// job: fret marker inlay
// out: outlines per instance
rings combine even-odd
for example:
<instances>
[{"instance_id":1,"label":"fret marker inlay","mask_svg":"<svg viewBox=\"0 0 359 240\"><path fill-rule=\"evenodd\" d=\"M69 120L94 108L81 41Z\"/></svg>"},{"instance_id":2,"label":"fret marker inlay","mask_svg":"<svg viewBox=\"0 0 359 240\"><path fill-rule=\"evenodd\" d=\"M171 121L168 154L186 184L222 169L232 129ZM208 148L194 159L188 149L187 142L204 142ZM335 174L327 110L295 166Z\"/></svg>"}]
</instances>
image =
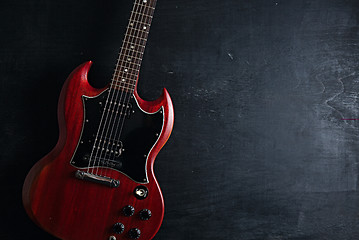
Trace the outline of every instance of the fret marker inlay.
<instances>
[{"instance_id":1,"label":"fret marker inlay","mask_svg":"<svg viewBox=\"0 0 359 240\"><path fill-rule=\"evenodd\" d=\"M135 88L144 52L155 7L156 0L136 0L131 13L132 13L127 27L125 38L122 45L120 55L116 67L113 81L113 88L122 90L128 92L133 92Z\"/></svg>"}]
</instances>

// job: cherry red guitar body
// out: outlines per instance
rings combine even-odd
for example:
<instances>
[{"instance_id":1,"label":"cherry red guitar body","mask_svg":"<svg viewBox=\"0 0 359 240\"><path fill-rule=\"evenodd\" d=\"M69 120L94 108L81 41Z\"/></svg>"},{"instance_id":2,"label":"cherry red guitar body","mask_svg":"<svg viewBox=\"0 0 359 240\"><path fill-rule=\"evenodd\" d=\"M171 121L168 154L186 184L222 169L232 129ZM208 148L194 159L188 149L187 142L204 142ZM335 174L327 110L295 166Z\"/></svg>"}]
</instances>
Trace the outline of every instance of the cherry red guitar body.
<instances>
[{"instance_id":1,"label":"cherry red guitar body","mask_svg":"<svg viewBox=\"0 0 359 240\"><path fill-rule=\"evenodd\" d=\"M27 175L23 189L23 202L28 215L42 228L53 235L64 240L95 240L118 239L136 239L137 236L131 236L130 229L135 229L140 231L139 239L151 240L160 227L164 213L164 204L161 192L153 171L154 159L169 137L173 126L174 116L172 103L168 93L164 88L161 98L151 102L142 100L138 95L136 89L133 95L141 109L148 113L154 113L160 110L163 115L163 121L162 128L157 140L152 147L148 154L145 166L138 166L145 168L147 175L147 180L144 184L133 180L125 174L110 168L106 169L107 173L120 182L119 186L115 188L89 181L82 180L75 177L75 173L78 169L70 163L78 144L82 131L85 116L82 96L96 97L107 89L96 89L90 86L87 80L87 74L92 63L88 62L81 65L72 72L65 83L61 92L58 107L58 117L60 133L58 142L54 149L37 163ZM144 199L139 199L134 196L134 189L139 186L145 186L148 190L148 196ZM148 220L140 219L140 211L144 209L149 209L152 214ZM134 210L133 216L126 216L123 211L124 207L130 205ZM120 231L114 232L115 223L122 223Z\"/></svg>"}]
</instances>

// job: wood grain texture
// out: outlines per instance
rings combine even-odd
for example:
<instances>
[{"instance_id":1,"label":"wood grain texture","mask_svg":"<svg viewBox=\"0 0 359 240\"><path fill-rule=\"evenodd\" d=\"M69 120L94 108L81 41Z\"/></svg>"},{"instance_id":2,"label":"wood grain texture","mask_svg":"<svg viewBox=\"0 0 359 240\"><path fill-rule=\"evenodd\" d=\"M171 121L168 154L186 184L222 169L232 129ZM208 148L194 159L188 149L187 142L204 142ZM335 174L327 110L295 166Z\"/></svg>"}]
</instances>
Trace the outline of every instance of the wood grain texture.
<instances>
[{"instance_id":1,"label":"wood grain texture","mask_svg":"<svg viewBox=\"0 0 359 240\"><path fill-rule=\"evenodd\" d=\"M146 111L152 113L163 107L164 115L164 123L161 135L148 156L147 161L148 184L144 184L149 189L149 196L143 200L137 200L133 194L135 187L139 185L121 173L109 169L107 174L121 181L118 189L76 179L74 174L77 169L70 165L71 158L76 148L81 132L84 114L81 96L86 95L91 97L99 94L106 89L96 89L90 86L87 80L87 74L92 63L88 62L81 65L70 74L61 92L58 108L58 118L60 130L59 141L53 150L36 164L27 175L23 189L23 202L28 215L41 227L58 238L65 240L85 239L92 240L107 239L113 234L112 226L119 221L125 225L125 232L121 235L121 239L129 239L127 232L132 228L137 228L141 230L141 239L152 239L160 227L164 213L164 204L162 194L153 172L153 166L156 155L167 140L171 132L174 118L171 99L165 89L160 98L153 102L144 101L138 95L136 90L135 96L141 108ZM127 217L122 214L122 208L127 205L135 206L135 214L131 217ZM139 218L139 212L143 209L150 209L153 215L148 221L144 221Z\"/></svg>"}]
</instances>

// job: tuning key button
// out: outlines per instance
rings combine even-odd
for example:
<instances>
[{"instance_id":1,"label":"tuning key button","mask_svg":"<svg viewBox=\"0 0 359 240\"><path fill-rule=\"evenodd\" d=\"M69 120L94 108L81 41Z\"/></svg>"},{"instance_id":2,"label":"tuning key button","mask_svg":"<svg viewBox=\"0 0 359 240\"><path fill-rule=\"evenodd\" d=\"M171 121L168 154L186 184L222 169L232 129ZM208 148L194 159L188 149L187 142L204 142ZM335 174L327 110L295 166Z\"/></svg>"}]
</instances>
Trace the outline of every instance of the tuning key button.
<instances>
[{"instance_id":1,"label":"tuning key button","mask_svg":"<svg viewBox=\"0 0 359 240\"><path fill-rule=\"evenodd\" d=\"M129 237L132 239L138 239L140 237L141 233L141 232L140 230L136 228L131 228L133 229L130 229L128 233L129 233Z\"/></svg>"},{"instance_id":2,"label":"tuning key button","mask_svg":"<svg viewBox=\"0 0 359 240\"><path fill-rule=\"evenodd\" d=\"M151 218L152 214L150 210L148 209L144 209L140 211L140 216L141 220L149 220Z\"/></svg>"},{"instance_id":3,"label":"tuning key button","mask_svg":"<svg viewBox=\"0 0 359 240\"><path fill-rule=\"evenodd\" d=\"M118 234L124 233L123 232L125 228L125 226L121 223L116 223L113 227L113 231Z\"/></svg>"},{"instance_id":4,"label":"tuning key button","mask_svg":"<svg viewBox=\"0 0 359 240\"><path fill-rule=\"evenodd\" d=\"M129 216L128 217L133 215L135 211L135 208L133 206L129 205L128 205L123 208L123 212L125 216Z\"/></svg>"}]
</instances>

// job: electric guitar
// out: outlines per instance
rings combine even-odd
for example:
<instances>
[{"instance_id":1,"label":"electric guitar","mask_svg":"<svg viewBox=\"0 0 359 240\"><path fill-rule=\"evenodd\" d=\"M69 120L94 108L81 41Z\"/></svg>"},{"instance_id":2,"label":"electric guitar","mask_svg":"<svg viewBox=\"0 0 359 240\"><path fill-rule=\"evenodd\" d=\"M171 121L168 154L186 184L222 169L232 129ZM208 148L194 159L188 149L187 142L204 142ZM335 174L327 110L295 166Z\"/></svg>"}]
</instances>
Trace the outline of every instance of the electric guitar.
<instances>
[{"instance_id":1,"label":"electric guitar","mask_svg":"<svg viewBox=\"0 0 359 240\"><path fill-rule=\"evenodd\" d=\"M51 234L63 240L103 240L138 239L151 240L160 228L164 214L164 206L163 197L153 171L154 159L169 137L172 130L174 119L173 104L165 88L160 98L151 102L140 99L136 87L141 63L155 7L156 0L135 0L122 46L111 83L105 89L96 89L90 86L87 80L87 75L91 65L91 61L82 64L71 73L65 83L61 92L58 106L59 140L54 149L32 167L26 178L23 189L23 202L27 213L34 222Z\"/></svg>"}]
</instances>

